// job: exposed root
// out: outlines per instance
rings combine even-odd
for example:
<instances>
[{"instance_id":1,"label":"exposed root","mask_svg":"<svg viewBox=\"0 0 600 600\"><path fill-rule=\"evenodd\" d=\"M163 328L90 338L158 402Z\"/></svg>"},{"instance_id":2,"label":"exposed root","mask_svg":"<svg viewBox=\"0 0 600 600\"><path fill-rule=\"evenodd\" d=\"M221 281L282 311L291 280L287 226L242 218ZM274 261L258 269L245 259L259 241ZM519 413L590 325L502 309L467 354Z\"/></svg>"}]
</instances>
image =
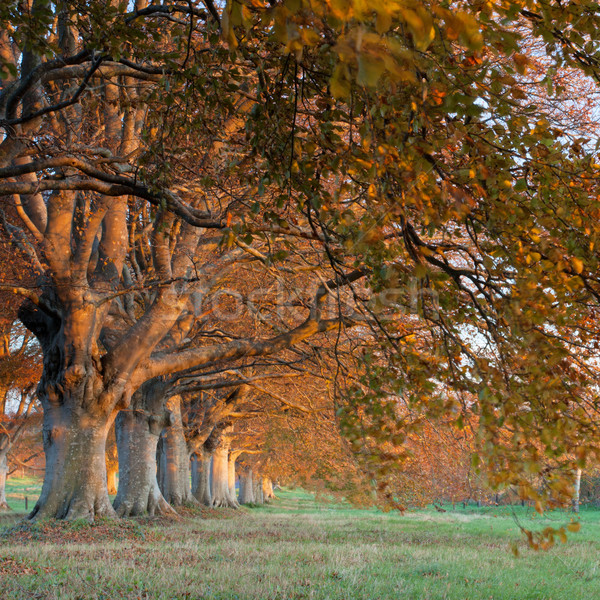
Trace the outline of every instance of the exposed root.
<instances>
[{"instance_id":1,"label":"exposed root","mask_svg":"<svg viewBox=\"0 0 600 600\"><path fill-rule=\"evenodd\" d=\"M116 513L119 517L154 516L175 516L179 513L161 496L157 497L152 493L145 503L140 501L124 501L115 507Z\"/></svg>"},{"instance_id":2,"label":"exposed root","mask_svg":"<svg viewBox=\"0 0 600 600\"><path fill-rule=\"evenodd\" d=\"M83 496L64 500L58 508L54 503L37 504L29 515L27 519L34 522L43 519L56 519L60 520L73 521L81 519L92 522L97 518L114 519L118 517L109 500L108 497L91 498Z\"/></svg>"},{"instance_id":3,"label":"exposed root","mask_svg":"<svg viewBox=\"0 0 600 600\"><path fill-rule=\"evenodd\" d=\"M172 495L165 500L173 507L188 506L200 506L201 504L193 495L189 494L184 498L179 495Z\"/></svg>"},{"instance_id":4,"label":"exposed root","mask_svg":"<svg viewBox=\"0 0 600 600\"><path fill-rule=\"evenodd\" d=\"M236 509L240 508L240 504L235 500L227 498L218 498L213 500L212 505L213 508L229 508Z\"/></svg>"}]
</instances>

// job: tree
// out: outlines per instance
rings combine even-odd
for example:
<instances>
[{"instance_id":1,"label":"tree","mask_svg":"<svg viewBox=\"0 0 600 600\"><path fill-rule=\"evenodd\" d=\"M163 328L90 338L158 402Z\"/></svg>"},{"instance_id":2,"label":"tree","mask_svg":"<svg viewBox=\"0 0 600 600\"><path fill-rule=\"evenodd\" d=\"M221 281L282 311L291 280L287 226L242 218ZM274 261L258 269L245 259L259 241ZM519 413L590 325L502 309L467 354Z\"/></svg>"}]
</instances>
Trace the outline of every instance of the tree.
<instances>
[{"instance_id":1,"label":"tree","mask_svg":"<svg viewBox=\"0 0 600 600\"><path fill-rule=\"evenodd\" d=\"M5 490L7 478L9 474L9 457L14 465L16 459L15 452L22 437L31 423L29 416L35 404L31 393L40 371L39 350L29 334L18 323L7 299L2 297L4 304L4 317L0 324L2 341L0 351L0 510L8 509Z\"/></svg>"},{"instance_id":2,"label":"tree","mask_svg":"<svg viewBox=\"0 0 600 600\"><path fill-rule=\"evenodd\" d=\"M276 354L329 331L336 337L372 337L378 350L364 353L365 374L349 395L346 432L360 426L357 409L365 406L375 438L390 440L406 422L394 406L401 398L419 415L460 414L445 392L451 388L478 400L466 408L478 415L480 446L500 485L519 481L528 464L540 465L539 448L555 456L577 446L590 455L593 427L584 413L596 373L573 350L594 356L593 336L587 329L595 259L574 247L572 226L558 209L574 209L577 240L593 243L581 214L594 214L594 160L585 143L555 126L545 107L525 106L521 81L530 63L519 27L544 43L547 56L559 70L565 65L595 78L598 15L586 4L509 4L365 3L229 2L221 12L189 5L110 5L82 10L79 6L35 0L24 17L12 1L0 11L12 28L1 33L5 79L0 98L6 135L0 147L0 193L13 199L4 228L38 274L37 286L6 284L6 288L28 299L20 314L44 350L44 372L39 389L45 417L46 479L35 515L70 517L112 513L105 488L104 443L113 419L146 381L246 357ZM204 344L175 351L164 336L193 314L194 294L243 256L275 281L315 291L311 299L296 300L303 313L270 321L251 335L204 336ZM425 294L409 324L388 314L406 303L412 280ZM547 495L564 493L564 480L556 476ZM337 301L328 315L322 308L328 296ZM109 27L114 35L107 44L99 34ZM540 355L554 372L539 368ZM97 84L102 103L89 90ZM219 42L219 26L229 46ZM564 409L574 401L580 410Z\"/></svg>"},{"instance_id":3,"label":"tree","mask_svg":"<svg viewBox=\"0 0 600 600\"><path fill-rule=\"evenodd\" d=\"M167 386L155 380L144 383L134 395L129 410L121 410L116 418L115 431L119 462L119 485L114 505L118 515L123 516L174 512L161 492L157 478L157 446L162 430L169 425L176 424L175 418L172 413L167 411L165 405L165 394Z\"/></svg>"},{"instance_id":4,"label":"tree","mask_svg":"<svg viewBox=\"0 0 600 600\"><path fill-rule=\"evenodd\" d=\"M35 403L33 399L23 393L17 410L14 414L6 413L1 415L0 424L0 511L9 509L6 496L6 481L9 474L9 454L14 451L16 446L29 424L28 417Z\"/></svg>"},{"instance_id":5,"label":"tree","mask_svg":"<svg viewBox=\"0 0 600 600\"><path fill-rule=\"evenodd\" d=\"M525 8L518 4L422 3L383 5L322 3L317 7L287 3L264 12L275 22L273 35L288 45L304 67L319 60L336 100L324 111L298 120L295 131L301 148L320 148L320 153L297 151L292 177L312 181L337 168L342 173L334 196L325 186L315 201L315 187L305 186L305 202L314 222L327 236L333 259L345 264L336 242L351 244L353 255L373 267L370 289L394 292L399 309L404 305L407 276L413 275L424 294L419 309L422 327L416 333L392 326L379 351L366 354L363 381L351 391L345 426L357 445L366 433L382 443L374 456L386 470L385 444L397 445L423 419L455 414L458 425L466 413L475 413L479 429L476 440L493 486L520 485L527 498L558 503L569 495L574 464L567 451L576 449L579 462L597 455L595 395L596 331L588 327L595 314L595 232L588 219L596 212L595 148L556 113L562 100L554 72L566 77L569 68L589 90L598 83L598 14L587 4L531 3ZM531 41L542 47L550 72L541 80L527 81L526 72L536 64ZM316 78L314 66L302 72L302 99ZM546 486L542 491L527 484L531 470L544 474ZM327 125L334 132L333 143L323 149L320 139ZM551 101L534 105L526 100L533 93ZM404 402L414 419L396 408ZM549 469L543 456L553 458Z\"/></svg>"},{"instance_id":6,"label":"tree","mask_svg":"<svg viewBox=\"0 0 600 600\"><path fill-rule=\"evenodd\" d=\"M133 13L112 5L83 12L68 2L49 5L46 12L43 2L34 2L29 17L22 17L15 2L1 9L14 35L3 29L3 58L8 74L3 84L2 99L6 137L2 144L2 194L12 196L13 210L4 230L26 255L37 276L36 286L5 286L28 299L19 316L38 339L44 352L44 372L38 389L44 412L44 435L47 464L43 493L31 516L74 517L113 514L107 495L104 450L106 436L119 409L128 409L134 392L145 382L178 371L246 355L271 353L318 333L339 327L339 319L322 320L318 309L322 293L309 317L266 339L235 339L176 353L159 346L166 333L177 327L193 296L211 276L243 253L239 248L220 255L216 246L221 236L211 234L211 229L227 229L226 214L243 214L246 206L223 207L219 192L207 210L198 208L211 194L211 184L199 185L200 194L183 185L184 166L166 176L169 162L153 128L159 125L170 139L185 145L188 128L210 111L212 119L233 136L243 127L238 94L223 104L215 104L225 82L180 124L162 93L179 102L204 87L203 78L228 52L212 42L216 29L209 16L193 8L176 9L190 26L175 24L161 11L138 2ZM186 150L193 160L214 158L214 170L220 169L222 141L211 139L209 131L204 147L194 146ZM44 137L65 140L66 147L51 142L32 158L28 149ZM115 35L108 46L96 35L110 24ZM92 83L99 85L102 103L89 91ZM216 54L208 64L203 55L213 45ZM187 42L189 31L199 46L192 52ZM134 298L138 290L145 301L136 307ZM212 187L216 193L224 182L221 178Z\"/></svg>"}]
</instances>

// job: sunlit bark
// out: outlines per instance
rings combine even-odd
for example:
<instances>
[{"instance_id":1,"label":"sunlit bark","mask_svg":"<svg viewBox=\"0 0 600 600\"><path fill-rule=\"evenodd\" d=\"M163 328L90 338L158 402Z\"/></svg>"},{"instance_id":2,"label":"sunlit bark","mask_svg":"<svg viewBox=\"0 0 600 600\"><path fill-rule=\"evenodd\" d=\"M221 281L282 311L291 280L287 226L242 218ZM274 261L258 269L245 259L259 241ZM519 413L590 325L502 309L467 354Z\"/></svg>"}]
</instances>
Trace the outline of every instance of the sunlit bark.
<instances>
[{"instance_id":1,"label":"sunlit bark","mask_svg":"<svg viewBox=\"0 0 600 600\"><path fill-rule=\"evenodd\" d=\"M119 516L134 516L143 514L170 513L175 512L164 498L158 485L156 456L158 439L164 427L170 425L170 415L165 408L165 386L152 381L147 383L134 395L130 409L119 413L116 419L115 428L119 458L119 468L120 478L118 492L113 505Z\"/></svg>"},{"instance_id":2,"label":"sunlit bark","mask_svg":"<svg viewBox=\"0 0 600 600\"><path fill-rule=\"evenodd\" d=\"M158 461L160 465L159 485L165 499L173 506L178 506L188 503L197 503L191 491L190 458L185 438L181 415L181 398L177 396L168 399L167 406L171 414L171 425L164 430L158 450Z\"/></svg>"},{"instance_id":3,"label":"sunlit bark","mask_svg":"<svg viewBox=\"0 0 600 600\"><path fill-rule=\"evenodd\" d=\"M272 481L269 477L262 477L262 496L265 503L275 498Z\"/></svg>"},{"instance_id":4,"label":"sunlit bark","mask_svg":"<svg viewBox=\"0 0 600 600\"><path fill-rule=\"evenodd\" d=\"M215 507L221 507L238 508L239 504L234 496L231 494L229 482L229 463L228 456L231 442L227 435L227 430L222 437L221 442L215 451L213 456L212 469L212 505Z\"/></svg>"}]
</instances>

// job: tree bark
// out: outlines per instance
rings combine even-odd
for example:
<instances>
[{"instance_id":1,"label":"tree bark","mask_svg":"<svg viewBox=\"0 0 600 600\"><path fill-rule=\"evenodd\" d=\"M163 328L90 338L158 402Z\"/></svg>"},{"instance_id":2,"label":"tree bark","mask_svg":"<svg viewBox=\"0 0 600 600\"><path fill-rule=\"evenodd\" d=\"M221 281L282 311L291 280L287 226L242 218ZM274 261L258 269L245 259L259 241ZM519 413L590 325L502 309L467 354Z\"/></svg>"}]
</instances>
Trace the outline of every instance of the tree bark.
<instances>
[{"instance_id":1,"label":"tree bark","mask_svg":"<svg viewBox=\"0 0 600 600\"><path fill-rule=\"evenodd\" d=\"M575 483L574 484L573 506L573 510L575 513L579 513L580 503L580 493L581 483L582 469L578 468L576 471Z\"/></svg>"},{"instance_id":2,"label":"tree bark","mask_svg":"<svg viewBox=\"0 0 600 600\"><path fill-rule=\"evenodd\" d=\"M201 472L201 467L197 464L199 460L195 452L191 454L190 460L191 480L191 484L192 494L194 494L198 486L198 480L200 476ZM158 456L157 458L157 465L158 463Z\"/></svg>"},{"instance_id":3,"label":"tree bark","mask_svg":"<svg viewBox=\"0 0 600 600\"><path fill-rule=\"evenodd\" d=\"M262 479L259 475L253 478L253 491L255 500L255 504L259 504L260 505L264 504L264 499L262 483Z\"/></svg>"},{"instance_id":4,"label":"tree bark","mask_svg":"<svg viewBox=\"0 0 600 600\"><path fill-rule=\"evenodd\" d=\"M253 473L252 468L247 468L241 472L240 477L240 489L239 500L240 504L255 504L256 502L254 492L254 488Z\"/></svg>"},{"instance_id":5,"label":"tree bark","mask_svg":"<svg viewBox=\"0 0 600 600\"><path fill-rule=\"evenodd\" d=\"M107 482L108 494L114 497L117 493L117 476L119 469L115 432L113 430L109 435L107 442L106 455Z\"/></svg>"},{"instance_id":6,"label":"tree bark","mask_svg":"<svg viewBox=\"0 0 600 600\"><path fill-rule=\"evenodd\" d=\"M172 415L172 425L163 432L158 446L159 478L159 485L165 499L173 506L180 506L186 503L197 503L196 498L192 495L191 486L190 459L185 438L181 415L180 398L176 396L167 400L167 407Z\"/></svg>"},{"instance_id":7,"label":"tree bark","mask_svg":"<svg viewBox=\"0 0 600 600\"><path fill-rule=\"evenodd\" d=\"M262 486L263 502L267 502L275 498L273 489L272 480L267 477L262 477Z\"/></svg>"},{"instance_id":8,"label":"tree bark","mask_svg":"<svg viewBox=\"0 0 600 600\"><path fill-rule=\"evenodd\" d=\"M229 472L228 459L230 443L227 437L223 437L213 456L212 471L212 493L213 497L212 504L215 507L223 507L238 508L239 504L235 498L231 496L229 485Z\"/></svg>"},{"instance_id":9,"label":"tree bark","mask_svg":"<svg viewBox=\"0 0 600 600\"><path fill-rule=\"evenodd\" d=\"M8 452L0 450L0 511L6 511L11 509L8 505L6 497L6 481L8 473L8 462L7 458Z\"/></svg>"},{"instance_id":10,"label":"tree bark","mask_svg":"<svg viewBox=\"0 0 600 600\"><path fill-rule=\"evenodd\" d=\"M230 496L237 501L236 486L236 462L239 452L235 453L230 451L228 458L228 484Z\"/></svg>"},{"instance_id":11,"label":"tree bark","mask_svg":"<svg viewBox=\"0 0 600 600\"><path fill-rule=\"evenodd\" d=\"M157 414L140 408L127 411L121 411L116 418L115 429L119 459L120 484L114 503L114 508L119 516L133 516L145 514L174 514L175 512L162 495L157 480L157 467L156 454L158 440L165 421L158 402ZM138 396L146 395L143 390ZM147 401L144 408L149 408Z\"/></svg>"},{"instance_id":12,"label":"tree bark","mask_svg":"<svg viewBox=\"0 0 600 600\"><path fill-rule=\"evenodd\" d=\"M40 497L29 517L30 519L51 518L72 520L77 518L112 517L115 513L108 497L105 455L105 447L107 435L114 418L113 414L92 414L82 408L80 403L66 402L58 406L46 404L44 412L43 436L46 459L45 477Z\"/></svg>"},{"instance_id":13,"label":"tree bark","mask_svg":"<svg viewBox=\"0 0 600 600\"><path fill-rule=\"evenodd\" d=\"M212 506L211 481L211 461L212 455L207 451L201 449L199 454L195 454L192 464L193 469L192 473L193 485L192 489L194 497L202 504L206 506Z\"/></svg>"},{"instance_id":14,"label":"tree bark","mask_svg":"<svg viewBox=\"0 0 600 600\"><path fill-rule=\"evenodd\" d=\"M4 385L0 385L0 415L5 415L6 411L6 401L7 395L9 391L9 387Z\"/></svg>"},{"instance_id":15,"label":"tree bark","mask_svg":"<svg viewBox=\"0 0 600 600\"><path fill-rule=\"evenodd\" d=\"M117 494L117 473L119 472L118 465L111 463L107 465L107 490L109 495L113 496Z\"/></svg>"}]
</instances>

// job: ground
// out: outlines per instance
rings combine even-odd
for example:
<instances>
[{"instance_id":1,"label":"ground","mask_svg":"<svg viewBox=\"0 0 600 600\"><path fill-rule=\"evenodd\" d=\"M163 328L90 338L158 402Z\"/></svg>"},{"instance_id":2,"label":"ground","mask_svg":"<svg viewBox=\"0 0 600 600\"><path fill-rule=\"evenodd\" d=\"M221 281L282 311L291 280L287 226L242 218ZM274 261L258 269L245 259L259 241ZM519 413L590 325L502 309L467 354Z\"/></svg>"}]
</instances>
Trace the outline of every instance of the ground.
<instances>
[{"instance_id":1,"label":"ground","mask_svg":"<svg viewBox=\"0 0 600 600\"><path fill-rule=\"evenodd\" d=\"M560 511L541 517L528 508L486 508L466 507L440 513L434 510L394 513L352 509L347 506L317 503L308 493L282 490L277 500L267 507L237 510L189 510L179 519L141 519L116 522L22 524L15 515L0 519L0 599L116 600L120 599L187 600L347 599L558 600L596 599L600 585L600 511L584 509L581 514L582 530L546 552L531 551L522 543L517 521L530 528L568 524L572 514ZM35 482L12 482L10 493L19 483L34 495ZM518 541L521 556L515 557L510 548ZM15 508L24 509L22 495Z\"/></svg>"}]
</instances>

